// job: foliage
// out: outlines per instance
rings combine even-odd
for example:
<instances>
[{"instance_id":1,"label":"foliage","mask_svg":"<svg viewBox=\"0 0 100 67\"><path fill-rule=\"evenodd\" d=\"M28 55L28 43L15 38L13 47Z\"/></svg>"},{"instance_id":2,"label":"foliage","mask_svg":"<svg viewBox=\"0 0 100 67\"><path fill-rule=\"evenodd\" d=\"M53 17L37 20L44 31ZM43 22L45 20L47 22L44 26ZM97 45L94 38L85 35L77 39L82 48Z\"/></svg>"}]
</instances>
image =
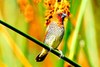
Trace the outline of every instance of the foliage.
<instances>
[{"instance_id":1,"label":"foliage","mask_svg":"<svg viewBox=\"0 0 100 67\"><path fill-rule=\"evenodd\" d=\"M83 67L100 67L100 49L100 45L99 38L100 40L99 32L100 30L99 23L100 9L97 8L100 8L99 0L69 0L70 6L70 14L71 14L68 21L64 23L66 29L65 31L65 35L58 49L62 50L64 54L72 60L77 62ZM1 25L0 26L0 67L41 67L67 67L69 64L60 59L54 55L50 53L49 54L43 62L39 63L35 61L35 58L41 50L42 48L34 43L21 36L15 32L12 31L8 29ZM47 9L45 5L44 6L44 0L0 0L0 20L2 20L10 24L24 32L36 38L41 41L43 41L45 33L45 13ZM45 1L49 1L53 3L56 1L54 0L45 0Z\"/></svg>"}]
</instances>

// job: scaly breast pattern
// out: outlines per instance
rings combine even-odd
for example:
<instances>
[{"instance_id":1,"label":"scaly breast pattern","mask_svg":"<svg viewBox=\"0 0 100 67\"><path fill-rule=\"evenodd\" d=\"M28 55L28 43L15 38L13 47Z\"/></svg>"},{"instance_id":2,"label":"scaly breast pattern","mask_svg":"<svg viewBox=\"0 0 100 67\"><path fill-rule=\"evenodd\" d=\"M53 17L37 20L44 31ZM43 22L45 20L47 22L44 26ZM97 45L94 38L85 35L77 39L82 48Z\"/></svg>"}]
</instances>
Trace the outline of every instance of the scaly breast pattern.
<instances>
[{"instance_id":1,"label":"scaly breast pattern","mask_svg":"<svg viewBox=\"0 0 100 67\"><path fill-rule=\"evenodd\" d=\"M50 23L50 24L47 29L48 29L47 32L46 37L44 43L45 43L51 46L54 48L56 48L58 46L62 39L64 34L64 26L63 25L59 26L58 25L56 22L54 22ZM50 41L52 44L50 45ZM55 41L52 40L54 39ZM53 44L52 42L53 41Z\"/></svg>"}]
</instances>

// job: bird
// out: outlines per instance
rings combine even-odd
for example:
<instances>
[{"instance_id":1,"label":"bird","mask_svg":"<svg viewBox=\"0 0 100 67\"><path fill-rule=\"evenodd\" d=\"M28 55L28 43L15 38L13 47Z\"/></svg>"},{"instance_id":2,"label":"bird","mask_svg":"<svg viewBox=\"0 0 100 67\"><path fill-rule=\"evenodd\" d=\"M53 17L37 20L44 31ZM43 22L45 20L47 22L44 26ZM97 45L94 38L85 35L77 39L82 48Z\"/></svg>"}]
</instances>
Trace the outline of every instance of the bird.
<instances>
[{"instance_id":1,"label":"bird","mask_svg":"<svg viewBox=\"0 0 100 67\"><path fill-rule=\"evenodd\" d=\"M62 40L62 39L64 35L64 19L67 15L65 14L67 13L59 12L55 14L55 16L48 25L46 29L46 35L45 33L44 43L53 48L53 49L57 49L57 48ZM47 55L48 55L49 51L43 48L40 54L36 57L36 61L39 62L43 61Z\"/></svg>"}]
</instances>

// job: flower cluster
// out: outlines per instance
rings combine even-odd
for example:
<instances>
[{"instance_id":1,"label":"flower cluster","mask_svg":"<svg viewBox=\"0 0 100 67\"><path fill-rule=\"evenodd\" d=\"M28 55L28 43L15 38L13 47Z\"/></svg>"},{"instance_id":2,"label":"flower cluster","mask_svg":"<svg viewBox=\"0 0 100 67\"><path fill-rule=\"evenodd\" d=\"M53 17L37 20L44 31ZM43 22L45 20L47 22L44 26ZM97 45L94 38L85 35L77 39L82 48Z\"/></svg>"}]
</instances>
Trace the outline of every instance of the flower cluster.
<instances>
[{"instance_id":1,"label":"flower cluster","mask_svg":"<svg viewBox=\"0 0 100 67\"><path fill-rule=\"evenodd\" d=\"M68 18L70 14L70 10L69 9L70 5L68 1L66 0L45 0L44 3L47 9L45 15L46 21L46 25L48 25L55 16L54 17L55 13L59 12L64 13L68 16L65 18Z\"/></svg>"}]
</instances>

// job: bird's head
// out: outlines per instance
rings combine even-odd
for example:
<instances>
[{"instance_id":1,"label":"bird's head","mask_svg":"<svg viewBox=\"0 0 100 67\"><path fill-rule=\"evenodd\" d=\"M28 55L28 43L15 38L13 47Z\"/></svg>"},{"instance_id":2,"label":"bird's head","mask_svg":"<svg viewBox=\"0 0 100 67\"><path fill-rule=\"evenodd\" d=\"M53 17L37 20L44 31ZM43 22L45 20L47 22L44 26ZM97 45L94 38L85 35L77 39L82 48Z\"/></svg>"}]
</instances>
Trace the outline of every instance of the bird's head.
<instances>
[{"instance_id":1,"label":"bird's head","mask_svg":"<svg viewBox=\"0 0 100 67\"><path fill-rule=\"evenodd\" d=\"M59 20L59 21L63 22L65 17L68 16L64 13L57 13L57 17Z\"/></svg>"},{"instance_id":2,"label":"bird's head","mask_svg":"<svg viewBox=\"0 0 100 67\"><path fill-rule=\"evenodd\" d=\"M48 25L52 22L54 21L55 22L60 25L62 25L64 22L64 20L65 22L68 17L69 16L65 13L60 11L55 13L54 14L49 16L49 17L46 21L46 25Z\"/></svg>"},{"instance_id":3,"label":"bird's head","mask_svg":"<svg viewBox=\"0 0 100 67\"><path fill-rule=\"evenodd\" d=\"M67 16L66 13L61 12L56 14L58 22L59 23L63 24L65 16L66 17Z\"/></svg>"}]
</instances>

